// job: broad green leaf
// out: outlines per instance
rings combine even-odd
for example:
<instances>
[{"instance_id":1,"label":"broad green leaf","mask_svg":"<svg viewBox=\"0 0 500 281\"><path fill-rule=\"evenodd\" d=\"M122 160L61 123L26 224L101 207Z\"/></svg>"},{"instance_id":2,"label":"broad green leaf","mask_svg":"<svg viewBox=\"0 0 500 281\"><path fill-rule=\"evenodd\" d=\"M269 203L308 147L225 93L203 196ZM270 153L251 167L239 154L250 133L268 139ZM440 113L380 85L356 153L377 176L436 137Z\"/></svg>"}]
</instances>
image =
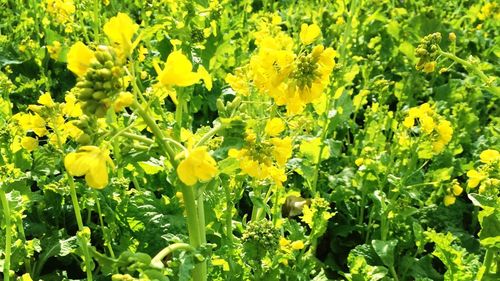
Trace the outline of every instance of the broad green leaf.
<instances>
[{"instance_id":1,"label":"broad green leaf","mask_svg":"<svg viewBox=\"0 0 500 281\"><path fill-rule=\"evenodd\" d=\"M374 249L377 254L381 259L386 266L391 267L394 265L394 254L395 248L398 242L397 240L381 241L383 240L372 240L372 245Z\"/></svg>"}]
</instances>

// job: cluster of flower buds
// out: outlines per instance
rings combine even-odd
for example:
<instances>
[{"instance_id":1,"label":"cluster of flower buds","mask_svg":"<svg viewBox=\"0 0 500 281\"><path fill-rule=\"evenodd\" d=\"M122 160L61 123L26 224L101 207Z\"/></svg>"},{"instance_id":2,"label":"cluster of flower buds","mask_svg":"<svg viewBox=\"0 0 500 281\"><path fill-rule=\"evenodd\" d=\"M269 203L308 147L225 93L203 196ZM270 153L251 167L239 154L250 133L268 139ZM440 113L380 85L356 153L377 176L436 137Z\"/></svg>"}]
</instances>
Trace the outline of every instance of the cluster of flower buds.
<instances>
[{"instance_id":1,"label":"cluster of flower buds","mask_svg":"<svg viewBox=\"0 0 500 281\"><path fill-rule=\"evenodd\" d=\"M84 132L78 137L77 142L82 145L88 145L93 142L91 136L93 131L97 125L98 124L94 124L95 119L91 118L90 117L86 115L82 115L78 120L73 121L73 124L81 130Z\"/></svg>"},{"instance_id":2,"label":"cluster of flower buds","mask_svg":"<svg viewBox=\"0 0 500 281\"><path fill-rule=\"evenodd\" d=\"M439 53L439 44L442 38L440 33L436 32L428 35L423 38L418 46L415 51L416 57L418 57L419 61L416 66L416 70L422 70L427 73L434 71L436 63L435 60Z\"/></svg>"},{"instance_id":3,"label":"cluster of flower buds","mask_svg":"<svg viewBox=\"0 0 500 281\"><path fill-rule=\"evenodd\" d=\"M123 75L123 72L119 62L113 49L106 46L99 46L95 54L95 59L93 59L87 72L80 78L76 85L77 89L78 98L82 103L82 110L87 115L94 115L99 118L104 117L114 98L118 94L122 88L121 79Z\"/></svg>"},{"instance_id":4,"label":"cluster of flower buds","mask_svg":"<svg viewBox=\"0 0 500 281\"><path fill-rule=\"evenodd\" d=\"M249 222L242 236L243 246L244 244L245 253L249 258L254 259L258 259L266 253L273 253L279 248L280 233L279 229L275 228L272 222L268 220L264 219L259 221L253 221Z\"/></svg>"}]
</instances>

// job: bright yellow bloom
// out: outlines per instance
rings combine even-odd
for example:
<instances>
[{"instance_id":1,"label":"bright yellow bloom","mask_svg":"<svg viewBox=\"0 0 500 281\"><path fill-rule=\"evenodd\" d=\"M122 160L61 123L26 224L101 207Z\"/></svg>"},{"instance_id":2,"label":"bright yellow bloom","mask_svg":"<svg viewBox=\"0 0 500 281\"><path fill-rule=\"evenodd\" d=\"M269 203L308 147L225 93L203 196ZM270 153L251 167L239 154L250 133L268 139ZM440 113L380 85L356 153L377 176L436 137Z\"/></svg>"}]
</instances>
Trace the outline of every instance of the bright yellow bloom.
<instances>
[{"instance_id":1,"label":"bright yellow bloom","mask_svg":"<svg viewBox=\"0 0 500 281\"><path fill-rule=\"evenodd\" d=\"M437 125L436 130L439 136L438 139L442 141L446 144L451 140L453 133L453 129L450 122L446 120L442 120L444 121L439 122L438 127Z\"/></svg>"},{"instance_id":2,"label":"bright yellow bloom","mask_svg":"<svg viewBox=\"0 0 500 281\"><path fill-rule=\"evenodd\" d=\"M292 249L295 250L300 250L304 248L304 244L302 240L298 240L291 243L291 245Z\"/></svg>"},{"instance_id":3,"label":"bright yellow bloom","mask_svg":"<svg viewBox=\"0 0 500 281\"><path fill-rule=\"evenodd\" d=\"M206 182L213 178L217 173L218 171L216 162L208 152L206 147L202 146L203 147L197 147L187 152L182 153L185 158L180 163L177 168L177 173L181 181L185 184L190 186L195 184L199 181L202 182Z\"/></svg>"},{"instance_id":4,"label":"bright yellow bloom","mask_svg":"<svg viewBox=\"0 0 500 281\"><path fill-rule=\"evenodd\" d=\"M305 45L309 45L321 35L321 31L318 25L314 24L308 25L304 23L301 25L300 38L301 42Z\"/></svg>"},{"instance_id":5,"label":"bright yellow bloom","mask_svg":"<svg viewBox=\"0 0 500 281\"><path fill-rule=\"evenodd\" d=\"M105 24L103 28L104 32L112 42L118 45L125 55L129 54L131 50L132 44L132 37L137 31L139 27L127 14L122 13L118 13L117 16L113 17Z\"/></svg>"},{"instance_id":6,"label":"bright yellow bloom","mask_svg":"<svg viewBox=\"0 0 500 281\"><path fill-rule=\"evenodd\" d=\"M25 149L29 151L31 151L37 148L38 146L38 140L34 138L26 136L21 139L21 146Z\"/></svg>"},{"instance_id":7,"label":"bright yellow bloom","mask_svg":"<svg viewBox=\"0 0 500 281\"><path fill-rule=\"evenodd\" d=\"M164 68L159 74L159 80L162 85L167 86L179 86L184 87L192 85L196 83L201 79L204 79L207 89L212 87L211 78L204 68L200 67L199 72L192 72L192 64L190 60L180 51L173 51L168 57Z\"/></svg>"},{"instance_id":8,"label":"bright yellow bloom","mask_svg":"<svg viewBox=\"0 0 500 281\"><path fill-rule=\"evenodd\" d=\"M458 196L463 192L463 188L457 183L455 183L452 188L452 192L454 196Z\"/></svg>"},{"instance_id":9,"label":"bright yellow bloom","mask_svg":"<svg viewBox=\"0 0 500 281\"><path fill-rule=\"evenodd\" d=\"M115 112L119 112L123 110L124 108L129 106L133 103L134 99L134 95L132 93L128 92L120 92L113 105Z\"/></svg>"},{"instance_id":10,"label":"bright yellow bloom","mask_svg":"<svg viewBox=\"0 0 500 281\"><path fill-rule=\"evenodd\" d=\"M425 115L420 118L420 120L422 129L425 134L430 134L434 130L435 124L432 117Z\"/></svg>"},{"instance_id":11,"label":"bright yellow bloom","mask_svg":"<svg viewBox=\"0 0 500 281\"><path fill-rule=\"evenodd\" d=\"M55 104L52 98L51 97L50 93L46 92L47 93L42 94L37 101L40 104L49 107L53 107Z\"/></svg>"},{"instance_id":12,"label":"bright yellow bloom","mask_svg":"<svg viewBox=\"0 0 500 281\"><path fill-rule=\"evenodd\" d=\"M449 206L454 204L456 201L456 197L452 195L445 195L444 200L443 198L444 204L445 206Z\"/></svg>"},{"instance_id":13,"label":"bright yellow bloom","mask_svg":"<svg viewBox=\"0 0 500 281\"><path fill-rule=\"evenodd\" d=\"M481 171L479 172L473 169L467 172L467 176L469 177L468 186L468 187L473 188L477 187L481 181L487 177L487 175L483 172Z\"/></svg>"},{"instance_id":14,"label":"bright yellow bloom","mask_svg":"<svg viewBox=\"0 0 500 281\"><path fill-rule=\"evenodd\" d=\"M412 128L414 125L414 118L411 116L409 116L405 118L403 122L403 125L408 128Z\"/></svg>"},{"instance_id":15,"label":"bright yellow bloom","mask_svg":"<svg viewBox=\"0 0 500 281\"><path fill-rule=\"evenodd\" d=\"M200 65L197 71L197 72L199 76L203 81L207 90L210 91L212 88L212 78L208 71L201 65Z\"/></svg>"},{"instance_id":16,"label":"bright yellow bloom","mask_svg":"<svg viewBox=\"0 0 500 281\"><path fill-rule=\"evenodd\" d=\"M77 75L81 76L85 74L89 68L91 62L95 57L94 52L90 49L83 43L79 41L74 44L70 49L67 56L68 65L68 69Z\"/></svg>"},{"instance_id":17,"label":"bright yellow bloom","mask_svg":"<svg viewBox=\"0 0 500 281\"><path fill-rule=\"evenodd\" d=\"M109 151L95 146L83 146L78 151L67 154L64 160L64 165L70 176L85 176L85 179L89 187L97 189L103 189L108 183L108 175L107 164L113 167L113 163L109 155Z\"/></svg>"},{"instance_id":18,"label":"bright yellow bloom","mask_svg":"<svg viewBox=\"0 0 500 281\"><path fill-rule=\"evenodd\" d=\"M285 130L285 125L281 118L273 118L269 120L268 120L265 127L265 133L269 136L274 136L278 135Z\"/></svg>"},{"instance_id":19,"label":"bright yellow bloom","mask_svg":"<svg viewBox=\"0 0 500 281\"><path fill-rule=\"evenodd\" d=\"M486 164L490 164L497 161L500 161L500 152L496 150L490 149L486 150L484 150L480 155L481 162Z\"/></svg>"}]
</instances>

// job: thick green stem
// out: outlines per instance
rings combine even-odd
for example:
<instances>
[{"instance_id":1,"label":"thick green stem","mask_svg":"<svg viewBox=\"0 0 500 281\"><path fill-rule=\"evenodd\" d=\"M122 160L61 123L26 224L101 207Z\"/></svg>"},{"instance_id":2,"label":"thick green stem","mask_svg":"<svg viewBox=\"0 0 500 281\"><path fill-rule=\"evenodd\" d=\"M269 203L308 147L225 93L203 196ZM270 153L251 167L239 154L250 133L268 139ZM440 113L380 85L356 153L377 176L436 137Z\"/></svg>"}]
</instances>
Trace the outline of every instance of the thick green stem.
<instances>
[{"instance_id":1,"label":"thick green stem","mask_svg":"<svg viewBox=\"0 0 500 281\"><path fill-rule=\"evenodd\" d=\"M2 204L5 221L6 234L5 235L5 248L4 252L5 256L3 268L4 281L10 281L10 260L11 256L12 238L11 217L9 204L5 192L0 185L0 199Z\"/></svg>"},{"instance_id":2,"label":"thick green stem","mask_svg":"<svg viewBox=\"0 0 500 281\"><path fill-rule=\"evenodd\" d=\"M200 220L198 216L198 212L194 190L194 188L190 186L182 185L181 188L183 196L187 219L187 223L190 241L191 246L195 248L199 248L202 244L203 239L201 236L201 232L200 227L205 227L200 225ZM206 266L206 261L196 264L193 273L193 277L194 281L206 281L206 272L204 275L204 269Z\"/></svg>"}]
</instances>

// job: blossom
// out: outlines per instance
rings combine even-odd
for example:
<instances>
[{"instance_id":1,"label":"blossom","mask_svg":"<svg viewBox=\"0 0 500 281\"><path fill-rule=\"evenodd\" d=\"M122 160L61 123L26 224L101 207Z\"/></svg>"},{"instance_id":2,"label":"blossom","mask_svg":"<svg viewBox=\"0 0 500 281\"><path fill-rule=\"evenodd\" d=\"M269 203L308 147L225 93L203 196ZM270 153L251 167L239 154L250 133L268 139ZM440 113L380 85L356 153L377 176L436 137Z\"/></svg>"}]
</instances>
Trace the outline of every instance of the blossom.
<instances>
[{"instance_id":1,"label":"blossom","mask_svg":"<svg viewBox=\"0 0 500 281\"><path fill-rule=\"evenodd\" d=\"M197 72L192 72L192 64L190 60L180 51L174 51L169 54L164 69L159 72L159 81L162 85L167 86L177 86L184 87L192 85L196 83L202 78L205 83L206 87L210 90L212 86L211 78L205 68L200 67Z\"/></svg>"},{"instance_id":2,"label":"blossom","mask_svg":"<svg viewBox=\"0 0 500 281\"><path fill-rule=\"evenodd\" d=\"M25 149L29 151L31 151L37 148L38 146L38 140L34 138L26 136L21 139L21 146Z\"/></svg>"},{"instance_id":3,"label":"blossom","mask_svg":"<svg viewBox=\"0 0 500 281\"><path fill-rule=\"evenodd\" d=\"M467 172L467 176L469 177L468 186L468 187L473 188L477 187L481 181L487 177L487 176L484 172L475 170L476 169L472 169Z\"/></svg>"},{"instance_id":4,"label":"blossom","mask_svg":"<svg viewBox=\"0 0 500 281\"><path fill-rule=\"evenodd\" d=\"M113 167L113 163L109 155L109 151L95 146L83 146L78 151L67 154L64 160L64 165L70 176L85 176L85 179L89 187L97 189L103 189L108 183L108 175L107 164Z\"/></svg>"},{"instance_id":5,"label":"blossom","mask_svg":"<svg viewBox=\"0 0 500 281\"><path fill-rule=\"evenodd\" d=\"M452 195L447 194L449 195L445 195L444 200L443 198L444 204L446 206L448 206L453 205L456 201L456 197Z\"/></svg>"},{"instance_id":6,"label":"blossom","mask_svg":"<svg viewBox=\"0 0 500 281\"><path fill-rule=\"evenodd\" d=\"M123 110L124 108L129 106L132 105L132 104L134 100L134 96L132 93L128 92L120 92L113 105L115 112L118 112Z\"/></svg>"},{"instance_id":7,"label":"blossom","mask_svg":"<svg viewBox=\"0 0 500 281\"><path fill-rule=\"evenodd\" d=\"M265 129L265 133L269 136L274 136L278 135L283 131L285 130L285 125L281 118L271 118L266 124Z\"/></svg>"},{"instance_id":8,"label":"blossom","mask_svg":"<svg viewBox=\"0 0 500 281\"><path fill-rule=\"evenodd\" d=\"M496 161L499 161L500 159L500 152L496 150L490 149L488 149L481 152L480 157L481 162L486 164L490 164Z\"/></svg>"},{"instance_id":9,"label":"blossom","mask_svg":"<svg viewBox=\"0 0 500 281\"><path fill-rule=\"evenodd\" d=\"M126 14L122 13L118 13L117 16L113 17L105 24L103 28L104 32L112 42L116 44L120 47L124 54L130 53L132 45L132 38L139 28L137 24L133 22L131 18Z\"/></svg>"},{"instance_id":10,"label":"blossom","mask_svg":"<svg viewBox=\"0 0 500 281\"><path fill-rule=\"evenodd\" d=\"M321 35L321 31L318 25L314 24L308 25L304 23L301 25L300 38L301 42L305 45L309 45L310 44L317 38Z\"/></svg>"},{"instance_id":11,"label":"blossom","mask_svg":"<svg viewBox=\"0 0 500 281\"><path fill-rule=\"evenodd\" d=\"M91 61L95 58L94 52L83 43L79 41L74 44L70 49L67 56L68 65L68 69L80 77L86 73L90 66Z\"/></svg>"},{"instance_id":12,"label":"blossom","mask_svg":"<svg viewBox=\"0 0 500 281\"><path fill-rule=\"evenodd\" d=\"M177 168L177 173L181 181L185 184L191 186L197 183L198 181L203 182L209 181L211 179L216 175L218 171L216 162L208 152L206 147L201 146L193 149L189 151L183 152L181 155L185 157L179 164Z\"/></svg>"}]
</instances>

